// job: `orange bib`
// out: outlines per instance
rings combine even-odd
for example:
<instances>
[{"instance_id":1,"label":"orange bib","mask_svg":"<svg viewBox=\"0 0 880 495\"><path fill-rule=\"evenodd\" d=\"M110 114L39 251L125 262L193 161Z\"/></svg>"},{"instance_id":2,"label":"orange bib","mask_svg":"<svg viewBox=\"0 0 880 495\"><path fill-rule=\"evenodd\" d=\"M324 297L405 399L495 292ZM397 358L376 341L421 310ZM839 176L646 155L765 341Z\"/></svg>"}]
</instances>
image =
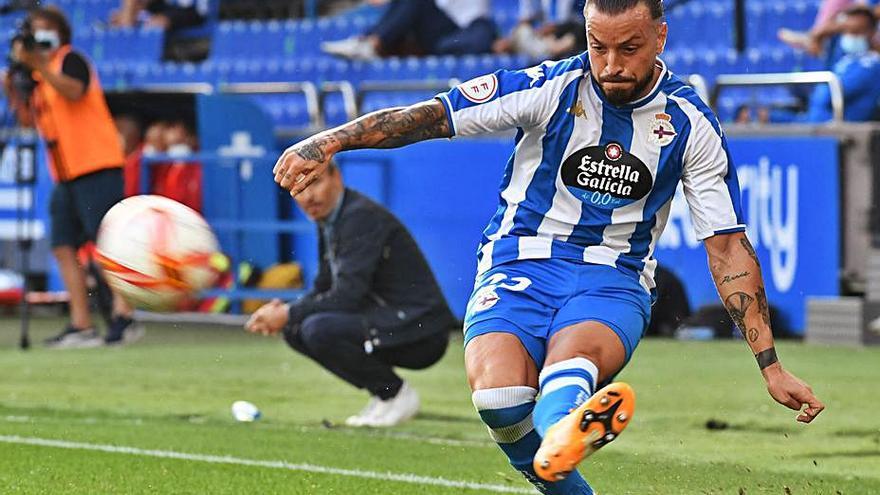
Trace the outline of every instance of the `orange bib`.
<instances>
[{"instance_id":1,"label":"orange bib","mask_svg":"<svg viewBox=\"0 0 880 495\"><path fill-rule=\"evenodd\" d=\"M48 83L41 80L35 71L34 76L39 82L34 94L34 106L37 126L47 146L51 174L56 181L69 181L103 169L122 167L124 159L117 130L105 100L103 92L96 74L92 72L86 92L79 100L73 101L64 97ZM64 58L72 49L67 45L57 51L50 63L50 71L61 73Z\"/></svg>"}]
</instances>

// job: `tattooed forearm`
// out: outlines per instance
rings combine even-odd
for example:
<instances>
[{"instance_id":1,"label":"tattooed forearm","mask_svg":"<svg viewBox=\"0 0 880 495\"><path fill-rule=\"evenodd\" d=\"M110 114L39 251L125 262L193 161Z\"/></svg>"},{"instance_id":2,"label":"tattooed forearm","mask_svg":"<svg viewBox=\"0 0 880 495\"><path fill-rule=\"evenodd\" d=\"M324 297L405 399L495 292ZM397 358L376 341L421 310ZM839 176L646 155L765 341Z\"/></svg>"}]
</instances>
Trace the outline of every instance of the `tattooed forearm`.
<instances>
[{"instance_id":1,"label":"tattooed forearm","mask_svg":"<svg viewBox=\"0 0 880 495\"><path fill-rule=\"evenodd\" d=\"M439 100L432 100L410 106L380 110L366 115L348 124L331 131L334 138L338 140L342 150L369 148L394 148L425 140L451 136L445 109Z\"/></svg>"},{"instance_id":2,"label":"tattooed forearm","mask_svg":"<svg viewBox=\"0 0 880 495\"><path fill-rule=\"evenodd\" d=\"M759 331L755 328L751 328L748 332L748 338L749 342L753 343L756 342L759 336Z\"/></svg>"},{"instance_id":3,"label":"tattooed forearm","mask_svg":"<svg viewBox=\"0 0 880 495\"><path fill-rule=\"evenodd\" d=\"M740 273L732 275L725 275L719 285L723 285L733 281L750 275L750 272L746 271Z\"/></svg>"},{"instance_id":4,"label":"tattooed forearm","mask_svg":"<svg viewBox=\"0 0 880 495\"><path fill-rule=\"evenodd\" d=\"M764 287L761 285L755 293L755 297L758 305L758 310L761 315L763 321L765 325L770 326L770 315L769 308Z\"/></svg>"},{"instance_id":5,"label":"tattooed forearm","mask_svg":"<svg viewBox=\"0 0 880 495\"><path fill-rule=\"evenodd\" d=\"M745 337L746 327L744 320L745 316L748 309L754 301L754 298L744 292L737 292L729 295L725 300L725 306L733 321Z\"/></svg>"},{"instance_id":6,"label":"tattooed forearm","mask_svg":"<svg viewBox=\"0 0 880 495\"><path fill-rule=\"evenodd\" d=\"M739 239L740 243L758 267L760 267L760 263L758 259L757 255L753 247L750 243L747 238L743 237Z\"/></svg>"},{"instance_id":7,"label":"tattooed forearm","mask_svg":"<svg viewBox=\"0 0 880 495\"><path fill-rule=\"evenodd\" d=\"M450 137L451 133L445 109L439 100L432 100L405 107L393 108L376 111L337 128L326 131L299 143L289 150L305 161L323 163L339 151L369 148L393 148L433 138Z\"/></svg>"}]
</instances>

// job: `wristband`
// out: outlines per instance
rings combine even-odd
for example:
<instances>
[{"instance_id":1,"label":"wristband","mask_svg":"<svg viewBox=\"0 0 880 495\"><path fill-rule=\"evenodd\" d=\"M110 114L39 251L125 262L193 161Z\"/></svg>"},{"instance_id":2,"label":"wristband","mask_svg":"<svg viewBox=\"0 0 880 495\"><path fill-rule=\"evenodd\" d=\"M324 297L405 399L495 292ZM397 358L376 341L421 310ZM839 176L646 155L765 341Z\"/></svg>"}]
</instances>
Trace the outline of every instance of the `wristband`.
<instances>
[{"instance_id":1,"label":"wristband","mask_svg":"<svg viewBox=\"0 0 880 495\"><path fill-rule=\"evenodd\" d=\"M773 364L778 362L778 358L775 350L775 346L770 348L756 354L755 356L760 369L763 370Z\"/></svg>"}]
</instances>

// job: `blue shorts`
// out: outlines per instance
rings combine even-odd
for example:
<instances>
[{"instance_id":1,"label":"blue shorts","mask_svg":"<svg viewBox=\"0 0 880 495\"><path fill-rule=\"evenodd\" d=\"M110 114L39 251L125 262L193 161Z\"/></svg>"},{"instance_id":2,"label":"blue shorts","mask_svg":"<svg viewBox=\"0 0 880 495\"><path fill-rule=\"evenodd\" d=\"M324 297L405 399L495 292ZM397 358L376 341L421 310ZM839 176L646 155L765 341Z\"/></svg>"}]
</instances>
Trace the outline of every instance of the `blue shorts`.
<instances>
[{"instance_id":1,"label":"blue shorts","mask_svg":"<svg viewBox=\"0 0 880 495\"><path fill-rule=\"evenodd\" d=\"M52 191L49 206L51 221L51 247L69 246L77 249L88 241L95 241L101 221L108 210L124 197L123 173L122 168L108 168L79 177L70 181L57 183Z\"/></svg>"},{"instance_id":2,"label":"blue shorts","mask_svg":"<svg viewBox=\"0 0 880 495\"><path fill-rule=\"evenodd\" d=\"M626 351L627 362L643 335L650 318L651 296L640 283L636 272L603 265L589 264L563 259L539 259L535 260L519 260L494 267L479 278L469 301L464 324L466 345L472 338L489 333L501 332L516 335L533 359L539 370L543 367L547 342L555 333L568 326L587 321L594 321L607 325L618 335Z\"/></svg>"}]
</instances>

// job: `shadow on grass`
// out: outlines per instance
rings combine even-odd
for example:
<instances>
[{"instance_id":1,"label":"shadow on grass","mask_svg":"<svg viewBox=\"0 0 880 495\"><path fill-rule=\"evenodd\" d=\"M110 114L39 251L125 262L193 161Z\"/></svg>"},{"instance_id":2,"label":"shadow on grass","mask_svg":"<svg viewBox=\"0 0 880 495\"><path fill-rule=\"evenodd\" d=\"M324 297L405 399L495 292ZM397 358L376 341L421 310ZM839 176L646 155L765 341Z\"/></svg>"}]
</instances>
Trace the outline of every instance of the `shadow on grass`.
<instances>
[{"instance_id":1,"label":"shadow on grass","mask_svg":"<svg viewBox=\"0 0 880 495\"><path fill-rule=\"evenodd\" d=\"M776 426L752 423L729 423L725 421L716 419L709 419L703 424L703 428L714 431L728 431L743 432L762 433L778 435L782 435L786 437L800 434L803 432L796 428L788 426Z\"/></svg>"}]
</instances>

